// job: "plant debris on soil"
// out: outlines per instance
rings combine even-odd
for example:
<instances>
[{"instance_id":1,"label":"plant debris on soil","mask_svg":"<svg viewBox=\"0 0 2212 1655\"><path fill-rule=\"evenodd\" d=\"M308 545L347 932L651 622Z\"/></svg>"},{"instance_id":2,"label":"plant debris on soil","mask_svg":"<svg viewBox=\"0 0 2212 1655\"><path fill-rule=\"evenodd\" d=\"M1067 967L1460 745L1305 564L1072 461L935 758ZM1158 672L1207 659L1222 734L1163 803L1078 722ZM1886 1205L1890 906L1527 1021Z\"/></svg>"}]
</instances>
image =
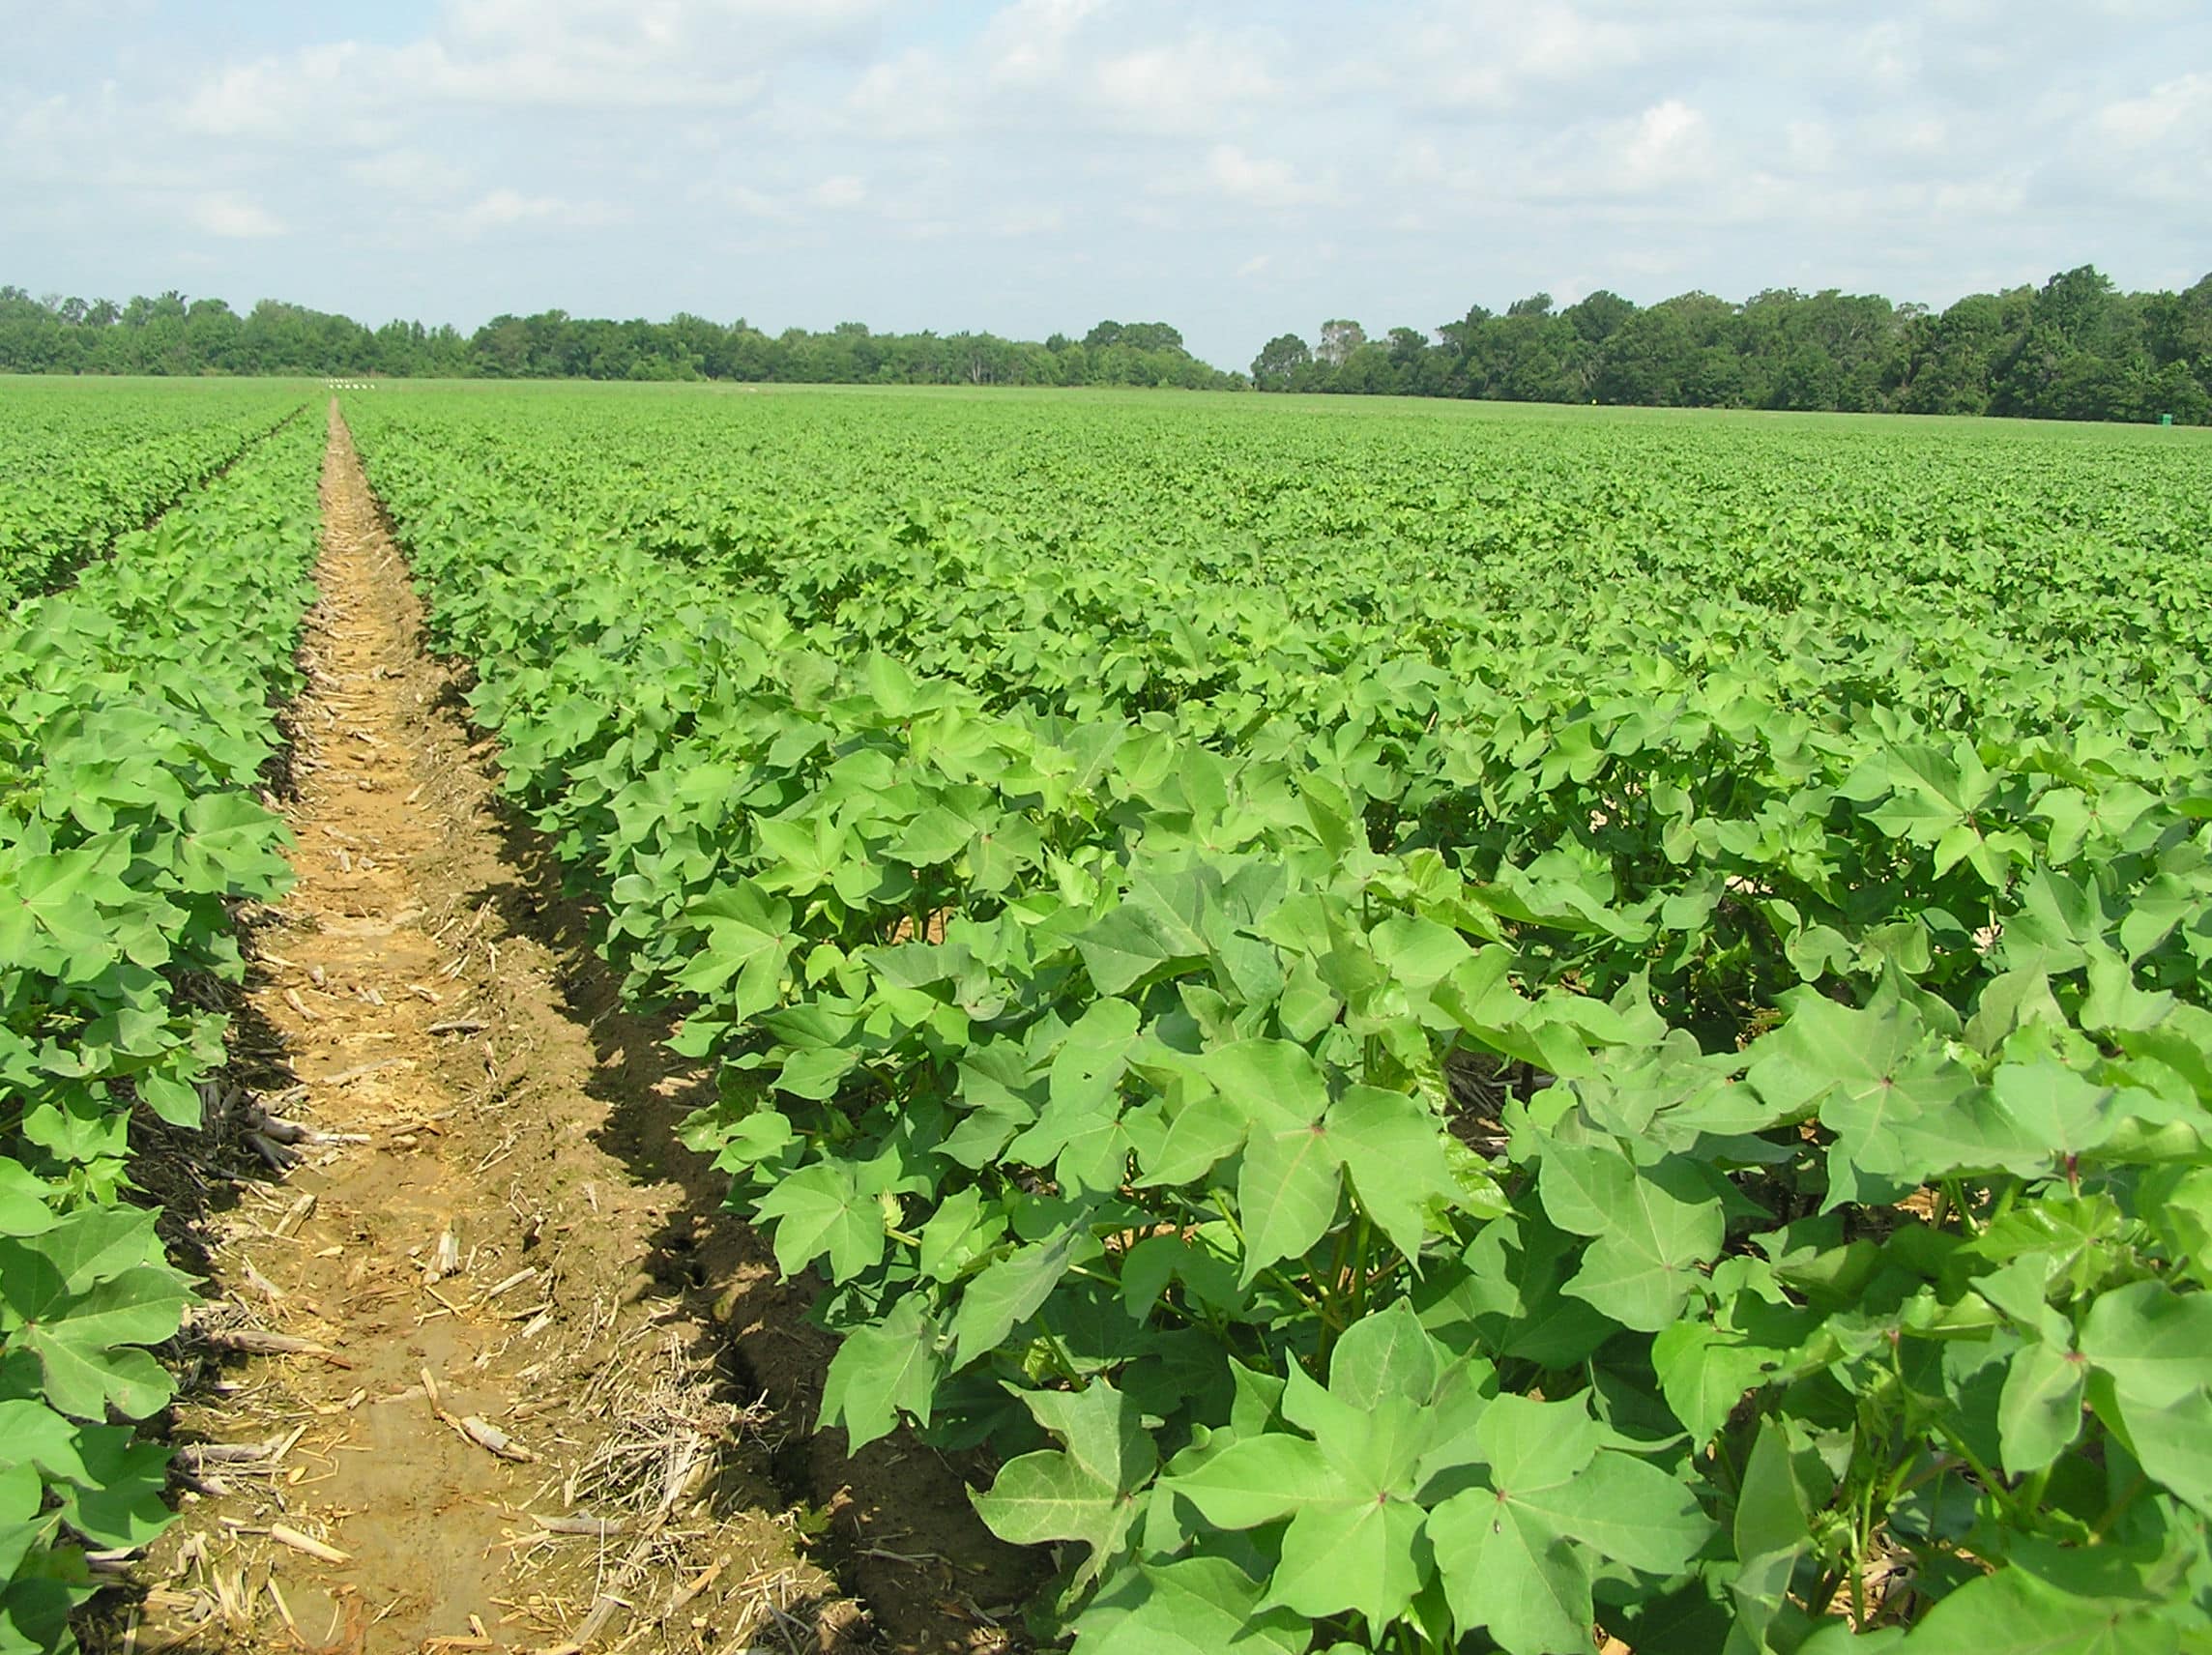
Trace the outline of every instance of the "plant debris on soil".
<instances>
[{"instance_id":1,"label":"plant debris on soil","mask_svg":"<svg viewBox=\"0 0 2212 1655\"><path fill-rule=\"evenodd\" d=\"M672 1137L705 1079L660 1049L655 1025L623 1010L540 843L499 813L486 743L468 728L451 674L424 652L419 607L335 406L323 484L324 543L288 768L297 886L278 908L248 917L250 979L233 1009L233 1074L212 1096L220 1133L159 1154L147 1177L208 1280L176 1353L186 1383L172 1421L182 1519L130 1573L137 1590L90 1640L134 1651L1004 1650L1040 1565L982 1530L956 1467L903 1435L848 1461L837 1433L809 1434L830 1339L803 1320L808 1285L780 1283L761 1239L719 1210L712 1174Z\"/></svg>"}]
</instances>

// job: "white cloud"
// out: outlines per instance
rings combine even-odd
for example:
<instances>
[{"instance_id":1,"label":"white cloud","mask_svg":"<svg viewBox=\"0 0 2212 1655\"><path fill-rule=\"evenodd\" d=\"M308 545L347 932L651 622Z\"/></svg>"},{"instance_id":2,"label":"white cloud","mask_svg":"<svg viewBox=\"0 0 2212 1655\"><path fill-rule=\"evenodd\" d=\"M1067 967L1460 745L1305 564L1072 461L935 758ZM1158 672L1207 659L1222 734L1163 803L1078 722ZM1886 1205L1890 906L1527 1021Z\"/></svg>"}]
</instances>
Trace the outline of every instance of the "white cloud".
<instances>
[{"instance_id":1,"label":"white cloud","mask_svg":"<svg viewBox=\"0 0 2212 1655\"><path fill-rule=\"evenodd\" d=\"M1271 255L1263 253L1249 258L1237 266L1235 274L1239 279L1249 279L1264 274L1272 262Z\"/></svg>"},{"instance_id":2,"label":"white cloud","mask_svg":"<svg viewBox=\"0 0 2212 1655\"><path fill-rule=\"evenodd\" d=\"M407 197L449 194L466 186L468 171L446 157L419 148L401 148L375 152L344 162L345 177L369 188Z\"/></svg>"},{"instance_id":3,"label":"white cloud","mask_svg":"<svg viewBox=\"0 0 2212 1655\"><path fill-rule=\"evenodd\" d=\"M846 210L858 207L866 201L868 192L865 181L855 174L836 174L824 179L810 191L811 199L820 206L833 210Z\"/></svg>"},{"instance_id":4,"label":"white cloud","mask_svg":"<svg viewBox=\"0 0 2212 1655\"><path fill-rule=\"evenodd\" d=\"M1150 134L1208 132L1237 119L1246 106L1277 100L1284 90L1266 65L1270 43L1258 35L1227 36L1199 28L1172 41L1105 57L1091 71L1090 93L1106 111L1130 129Z\"/></svg>"},{"instance_id":5,"label":"white cloud","mask_svg":"<svg viewBox=\"0 0 2212 1655\"><path fill-rule=\"evenodd\" d=\"M484 193L451 217L452 226L468 237L515 228L591 229L621 221L623 211L603 202L571 200L553 194L531 194L503 186Z\"/></svg>"},{"instance_id":6,"label":"white cloud","mask_svg":"<svg viewBox=\"0 0 2212 1655\"><path fill-rule=\"evenodd\" d=\"M200 195L189 204L188 218L192 227L207 235L229 240L256 240L279 237L286 233L284 224L269 210L257 203L230 193L213 193Z\"/></svg>"},{"instance_id":7,"label":"white cloud","mask_svg":"<svg viewBox=\"0 0 2212 1655\"><path fill-rule=\"evenodd\" d=\"M2097 125L2108 137L2131 146L2161 145L2184 134L2202 134L2212 124L2212 73L2191 73L2156 86L2144 96L2117 101L2103 107L2097 118Z\"/></svg>"},{"instance_id":8,"label":"white cloud","mask_svg":"<svg viewBox=\"0 0 2212 1655\"><path fill-rule=\"evenodd\" d=\"M1626 183L1643 188L1699 179L1708 175L1716 165L1709 124L1703 112L1673 97L1643 111L1620 148L1619 157Z\"/></svg>"},{"instance_id":9,"label":"white cloud","mask_svg":"<svg viewBox=\"0 0 2212 1655\"><path fill-rule=\"evenodd\" d=\"M1410 91L1416 104L1433 113L1495 113L1548 94L1561 85L1599 77L1638 62L1647 51L1638 28L1624 22L1591 17L1573 6L1526 4L1518 0L1478 0L1473 4L1415 7L1384 28L1357 64L1359 79L1372 91L1402 97Z\"/></svg>"},{"instance_id":10,"label":"white cloud","mask_svg":"<svg viewBox=\"0 0 2212 1655\"><path fill-rule=\"evenodd\" d=\"M1223 142L1211 147L1198 175L1177 182L1172 188L1212 194L1245 205L1266 209L1290 208L1330 202L1338 197L1338 186L1333 173L1312 174L1292 161L1276 157L1255 157L1238 145Z\"/></svg>"},{"instance_id":11,"label":"white cloud","mask_svg":"<svg viewBox=\"0 0 2212 1655\"><path fill-rule=\"evenodd\" d=\"M1065 67L1068 44L1089 18L1101 12L1105 0L1016 0L991 18L982 38L989 81L998 86L1035 86L1057 79Z\"/></svg>"}]
</instances>

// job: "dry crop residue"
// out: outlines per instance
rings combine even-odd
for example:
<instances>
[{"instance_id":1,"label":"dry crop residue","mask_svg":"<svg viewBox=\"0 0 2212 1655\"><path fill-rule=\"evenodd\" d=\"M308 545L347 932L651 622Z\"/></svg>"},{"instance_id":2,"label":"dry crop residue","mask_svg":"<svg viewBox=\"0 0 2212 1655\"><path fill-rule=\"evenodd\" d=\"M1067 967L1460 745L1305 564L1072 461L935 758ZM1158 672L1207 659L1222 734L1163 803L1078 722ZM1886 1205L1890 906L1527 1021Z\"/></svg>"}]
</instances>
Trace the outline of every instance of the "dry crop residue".
<instances>
[{"instance_id":1,"label":"dry crop residue","mask_svg":"<svg viewBox=\"0 0 2212 1655\"><path fill-rule=\"evenodd\" d=\"M868 1642L863 1615L811 1557L769 1473L774 1423L718 1372L715 1343L640 1267L687 1218L681 1188L641 1182L602 1142L612 1096L602 1044L566 1007L554 953L507 920L528 890L509 864L447 675L422 653L416 603L335 411L323 485L325 546L306 650L311 683L294 711L294 892L252 925L255 965L235 1027L236 1117L276 1122L242 1144L288 1170L236 1177L200 1234L210 1276L187 1344L188 1390L175 1417L186 1515L147 1559L134 1649L324 1648L343 1651L819 1649Z\"/></svg>"}]
</instances>

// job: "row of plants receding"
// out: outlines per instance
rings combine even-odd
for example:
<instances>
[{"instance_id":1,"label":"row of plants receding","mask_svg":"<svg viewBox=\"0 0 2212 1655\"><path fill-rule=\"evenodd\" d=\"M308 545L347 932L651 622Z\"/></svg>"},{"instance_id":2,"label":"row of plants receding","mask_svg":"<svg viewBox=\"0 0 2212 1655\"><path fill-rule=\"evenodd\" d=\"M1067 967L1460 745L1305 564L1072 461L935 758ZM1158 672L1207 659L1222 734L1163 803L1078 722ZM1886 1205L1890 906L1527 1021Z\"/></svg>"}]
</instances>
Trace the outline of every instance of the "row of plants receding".
<instances>
[{"instance_id":1,"label":"row of plants receding","mask_svg":"<svg viewBox=\"0 0 2212 1655\"><path fill-rule=\"evenodd\" d=\"M10 478L8 496L0 502L0 600L48 592L66 584L78 568L214 479L300 411L297 392L230 389L212 394L169 388L17 385L8 392L18 418L0 437L0 471Z\"/></svg>"},{"instance_id":2,"label":"row of plants receding","mask_svg":"<svg viewBox=\"0 0 2212 1655\"><path fill-rule=\"evenodd\" d=\"M134 1125L143 1116L192 1128L223 1062L226 1021L205 985L240 977L235 906L274 898L289 883L280 820L261 803L262 771L277 745L276 711L300 687L295 657L316 543L315 434L303 423L263 443L217 487L121 541L68 591L20 602L0 624L0 1649L73 1649L70 1614L98 1585L86 1553L146 1546L171 1518L163 1497L169 1450L140 1433L174 1393L155 1350L177 1334L192 1295L190 1279L170 1263L132 1177Z\"/></svg>"},{"instance_id":3,"label":"row of plants receding","mask_svg":"<svg viewBox=\"0 0 2212 1655\"><path fill-rule=\"evenodd\" d=\"M1758 666L1537 694L1518 721L1480 701L1439 708L1419 774L1386 742L1346 757L1322 724L1221 749L1162 714L1075 719L908 668L576 524L452 459L426 409L361 416L363 449L431 596L438 641L476 664L475 715L499 733L510 791L551 836L638 995L684 1007L683 1049L720 1061L722 1100L688 1124L790 1272L821 1272L820 1315L842 1334L822 1414L864 1442L910 1421L939 1444L985 1447L1001 1464L977 1506L1007 1539L1060 1544L1066 1570L1040 1618L1090 1651L1195 1646L1581 1649L1598 1626L1640 1649L1826 1648L1848 1638L1932 1648L2171 1648L2205 1623L2212 1308L2201 1292L2212 1204L2203 1107L2212 1085L2204 724L2052 732L2030 698L1982 742L1894 704L1814 717Z\"/></svg>"}]
</instances>

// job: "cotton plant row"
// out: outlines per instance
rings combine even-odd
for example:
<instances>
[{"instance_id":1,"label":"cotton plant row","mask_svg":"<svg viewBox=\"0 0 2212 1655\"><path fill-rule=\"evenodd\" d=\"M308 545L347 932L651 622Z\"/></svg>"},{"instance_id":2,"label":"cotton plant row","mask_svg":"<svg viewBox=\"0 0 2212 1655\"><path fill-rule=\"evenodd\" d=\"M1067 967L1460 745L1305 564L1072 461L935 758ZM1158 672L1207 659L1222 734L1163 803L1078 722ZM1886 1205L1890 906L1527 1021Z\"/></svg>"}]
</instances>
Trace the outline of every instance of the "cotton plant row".
<instances>
[{"instance_id":1,"label":"cotton plant row","mask_svg":"<svg viewBox=\"0 0 2212 1655\"><path fill-rule=\"evenodd\" d=\"M192 985L240 975L234 907L276 896L289 881L280 822L260 800L261 769L279 740L275 712L299 688L295 653L316 543L316 434L301 425L269 438L214 489L180 506L152 530L127 534L67 590L21 602L0 625L0 1650L71 1649L70 1612L93 1593L85 1552L143 1547L170 1519L162 1498L168 1452L136 1428L166 1407L175 1386L153 1350L178 1333L192 1285L170 1262L132 1180L133 1122L148 1115L182 1127L199 1123L203 1089L224 1060L225 1020Z\"/></svg>"}]
</instances>

